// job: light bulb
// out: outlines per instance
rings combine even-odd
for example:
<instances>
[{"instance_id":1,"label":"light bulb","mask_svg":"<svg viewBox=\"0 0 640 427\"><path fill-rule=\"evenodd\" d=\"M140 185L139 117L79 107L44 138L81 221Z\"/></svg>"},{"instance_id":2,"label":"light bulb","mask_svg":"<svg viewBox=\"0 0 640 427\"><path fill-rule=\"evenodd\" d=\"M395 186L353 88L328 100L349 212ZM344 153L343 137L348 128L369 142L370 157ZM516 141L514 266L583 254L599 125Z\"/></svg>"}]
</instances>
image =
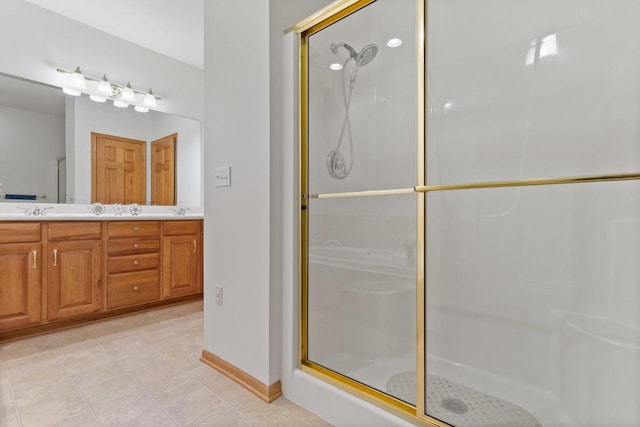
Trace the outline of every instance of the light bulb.
<instances>
[{"instance_id":1,"label":"light bulb","mask_svg":"<svg viewBox=\"0 0 640 427\"><path fill-rule=\"evenodd\" d=\"M92 94L89 96L92 101L102 103L106 102L107 98L103 97L100 96L95 94Z\"/></svg>"},{"instance_id":2,"label":"light bulb","mask_svg":"<svg viewBox=\"0 0 640 427\"><path fill-rule=\"evenodd\" d=\"M392 38L387 42L387 46L393 48L398 47L402 44L402 40L398 38Z\"/></svg>"},{"instance_id":3,"label":"light bulb","mask_svg":"<svg viewBox=\"0 0 640 427\"><path fill-rule=\"evenodd\" d=\"M144 97L143 104L146 107L156 108L157 104L155 96L153 93L151 87L148 92Z\"/></svg>"},{"instance_id":4,"label":"light bulb","mask_svg":"<svg viewBox=\"0 0 640 427\"><path fill-rule=\"evenodd\" d=\"M129 105L130 104L121 100L114 100L113 103L114 106L120 108L127 108Z\"/></svg>"},{"instance_id":5,"label":"light bulb","mask_svg":"<svg viewBox=\"0 0 640 427\"><path fill-rule=\"evenodd\" d=\"M71 76L69 80L69 86L74 89L79 90L81 91L86 89L86 83L85 78L80 69L79 65Z\"/></svg>"},{"instance_id":6,"label":"light bulb","mask_svg":"<svg viewBox=\"0 0 640 427\"><path fill-rule=\"evenodd\" d=\"M73 96L79 96L81 95L81 91L76 90L66 87L64 87L63 90L64 93Z\"/></svg>"},{"instance_id":7,"label":"light bulb","mask_svg":"<svg viewBox=\"0 0 640 427\"><path fill-rule=\"evenodd\" d=\"M107 98L111 96L112 96L112 90L111 85L106 76L104 74L102 79L99 83L97 87L97 94L102 97Z\"/></svg>"},{"instance_id":8,"label":"light bulb","mask_svg":"<svg viewBox=\"0 0 640 427\"><path fill-rule=\"evenodd\" d=\"M126 87L124 88L122 92L121 97L122 102L129 103L127 104L135 103L136 101L135 95L132 89L130 82L128 82Z\"/></svg>"},{"instance_id":9,"label":"light bulb","mask_svg":"<svg viewBox=\"0 0 640 427\"><path fill-rule=\"evenodd\" d=\"M343 67L343 65L339 63L334 63L329 66L329 68L332 70L337 71L342 69Z\"/></svg>"}]
</instances>

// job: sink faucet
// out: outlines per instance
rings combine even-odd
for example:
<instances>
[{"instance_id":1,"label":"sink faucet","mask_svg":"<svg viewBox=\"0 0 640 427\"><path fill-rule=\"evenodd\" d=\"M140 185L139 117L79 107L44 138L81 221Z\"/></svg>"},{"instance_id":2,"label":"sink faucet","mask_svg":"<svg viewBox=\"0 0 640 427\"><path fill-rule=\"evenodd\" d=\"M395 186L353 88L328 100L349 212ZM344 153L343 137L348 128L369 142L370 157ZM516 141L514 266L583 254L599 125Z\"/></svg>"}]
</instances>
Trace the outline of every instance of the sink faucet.
<instances>
[{"instance_id":1,"label":"sink faucet","mask_svg":"<svg viewBox=\"0 0 640 427\"><path fill-rule=\"evenodd\" d=\"M171 211L173 211L175 216L182 216L186 215L186 211L190 209L189 208L185 208L179 207L181 208L170 208Z\"/></svg>"},{"instance_id":2,"label":"sink faucet","mask_svg":"<svg viewBox=\"0 0 640 427\"><path fill-rule=\"evenodd\" d=\"M54 208L52 207L47 207L41 208L38 206L33 207L33 208L23 206L19 206L16 208L21 209L23 209L25 214L25 215L38 216L42 216L46 215L47 210L52 209Z\"/></svg>"}]
</instances>

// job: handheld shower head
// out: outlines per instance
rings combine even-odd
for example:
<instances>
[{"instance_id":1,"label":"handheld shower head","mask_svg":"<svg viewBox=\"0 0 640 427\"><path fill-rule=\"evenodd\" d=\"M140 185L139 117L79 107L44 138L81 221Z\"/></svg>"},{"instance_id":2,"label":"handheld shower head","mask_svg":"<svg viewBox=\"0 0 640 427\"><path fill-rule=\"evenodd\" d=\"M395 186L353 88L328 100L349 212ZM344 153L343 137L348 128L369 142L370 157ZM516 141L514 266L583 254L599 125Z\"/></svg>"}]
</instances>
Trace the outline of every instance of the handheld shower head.
<instances>
[{"instance_id":1,"label":"handheld shower head","mask_svg":"<svg viewBox=\"0 0 640 427\"><path fill-rule=\"evenodd\" d=\"M354 59L358 66L362 66L366 65L374 59L378 52L378 46L375 44L369 44L361 49Z\"/></svg>"}]
</instances>

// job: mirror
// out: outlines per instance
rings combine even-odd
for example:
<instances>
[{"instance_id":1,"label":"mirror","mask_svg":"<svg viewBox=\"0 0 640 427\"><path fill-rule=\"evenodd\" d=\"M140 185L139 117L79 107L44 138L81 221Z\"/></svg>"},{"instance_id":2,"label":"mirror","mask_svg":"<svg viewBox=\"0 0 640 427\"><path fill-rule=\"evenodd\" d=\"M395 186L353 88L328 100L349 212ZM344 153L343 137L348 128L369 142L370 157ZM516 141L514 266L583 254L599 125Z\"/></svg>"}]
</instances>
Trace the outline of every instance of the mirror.
<instances>
[{"instance_id":1,"label":"mirror","mask_svg":"<svg viewBox=\"0 0 640 427\"><path fill-rule=\"evenodd\" d=\"M109 102L102 104L91 101L87 96L74 97L66 95L58 88L0 73L0 202L25 202L90 204L92 195L92 133L112 135L146 142L146 204L154 204L151 195L151 143L168 135L176 135L175 148L175 200L177 205L188 207L202 207L202 180L201 159L202 148L201 123L197 120L159 112L138 113L131 108L116 108Z\"/></svg>"}]
</instances>

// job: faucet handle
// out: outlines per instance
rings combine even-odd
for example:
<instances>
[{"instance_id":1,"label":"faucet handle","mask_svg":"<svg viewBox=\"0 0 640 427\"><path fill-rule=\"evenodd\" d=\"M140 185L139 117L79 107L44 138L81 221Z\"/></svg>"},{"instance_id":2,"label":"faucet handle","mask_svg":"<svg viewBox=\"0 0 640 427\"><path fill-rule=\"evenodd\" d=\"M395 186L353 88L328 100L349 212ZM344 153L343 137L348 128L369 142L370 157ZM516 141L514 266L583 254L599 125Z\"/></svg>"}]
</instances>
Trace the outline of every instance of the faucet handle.
<instances>
[{"instance_id":1,"label":"faucet handle","mask_svg":"<svg viewBox=\"0 0 640 427\"><path fill-rule=\"evenodd\" d=\"M45 214L46 216L47 210L51 209L55 209L54 208L53 206L48 206L50 207L45 207L41 209L40 214L40 215L44 216Z\"/></svg>"},{"instance_id":2,"label":"faucet handle","mask_svg":"<svg viewBox=\"0 0 640 427\"><path fill-rule=\"evenodd\" d=\"M23 209L25 215L32 215L31 208L23 206L18 206L15 208L19 209Z\"/></svg>"},{"instance_id":3,"label":"faucet handle","mask_svg":"<svg viewBox=\"0 0 640 427\"><path fill-rule=\"evenodd\" d=\"M189 208L185 208L179 207L181 208L170 208L171 211L173 211L175 216L182 216L186 215L186 211L190 209Z\"/></svg>"}]
</instances>

